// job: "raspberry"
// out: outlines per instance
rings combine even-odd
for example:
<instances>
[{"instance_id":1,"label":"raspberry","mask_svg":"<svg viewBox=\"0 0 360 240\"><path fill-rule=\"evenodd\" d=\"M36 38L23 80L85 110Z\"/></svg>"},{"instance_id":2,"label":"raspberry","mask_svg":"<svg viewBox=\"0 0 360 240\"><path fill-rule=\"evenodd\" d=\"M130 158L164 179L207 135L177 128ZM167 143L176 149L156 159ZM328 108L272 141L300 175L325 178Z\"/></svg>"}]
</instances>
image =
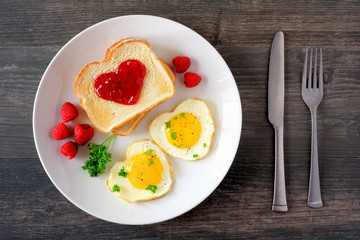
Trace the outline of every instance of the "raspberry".
<instances>
[{"instance_id":1,"label":"raspberry","mask_svg":"<svg viewBox=\"0 0 360 240\"><path fill-rule=\"evenodd\" d=\"M90 141L94 134L94 130L90 125L86 124L77 124L75 127L74 134L75 142L80 145L83 145Z\"/></svg>"},{"instance_id":2,"label":"raspberry","mask_svg":"<svg viewBox=\"0 0 360 240\"><path fill-rule=\"evenodd\" d=\"M185 56L177 56L179 57L175 57L172 61L173 65L175 66L177 74L178 73L183 73L189 68L191 63L190 58L189 58Z\"/></svg>"},{"instance_id":3,"label":"raspberry","mask_svg":"<svg viewBox=\"0 0 360 240\"><path fill-rule=\"evenodd\" d=\"M52 136L57 140L62 140L67 138L71 135L72 131L63 123L61 122L54 128L52 132Z\"/></svg>"},{"instance_id":4,"label":"raspberry","mask_svg":"<svg viewBox=\"0 0 360 240\"><path fill-rule=\"evenodd\" d=\"M200 83L201 79L201 78L198 74L189 72L184 74L185 82L185 86L188 88L194 87L198 85Z\"/></svg>"},{"instance_id":5,"label":"raspberry","mask_svg":"<svg viewBox=\"0 0 360 240\"><path fill-rule=\"evenodd\" d=\"M76 107L71 103L69 102L65 102L62 106L61 111L61 115L63 122L67 123L68 122L74 119L78 116L78 111Z\"/></svg>"},{"instance_id":6,"label":"raspberry","mask_svg":"<svg viewBox=\"0 0 360 240\"><path fill-rule=\"evenodd\" d=\"M76 143L72 141L70 141L61 146L60 151L60 153L67 157L69 158L67 159L71 159L75 157L77 153L78 149L78 147Z\"/></svg>"}]
</instances>

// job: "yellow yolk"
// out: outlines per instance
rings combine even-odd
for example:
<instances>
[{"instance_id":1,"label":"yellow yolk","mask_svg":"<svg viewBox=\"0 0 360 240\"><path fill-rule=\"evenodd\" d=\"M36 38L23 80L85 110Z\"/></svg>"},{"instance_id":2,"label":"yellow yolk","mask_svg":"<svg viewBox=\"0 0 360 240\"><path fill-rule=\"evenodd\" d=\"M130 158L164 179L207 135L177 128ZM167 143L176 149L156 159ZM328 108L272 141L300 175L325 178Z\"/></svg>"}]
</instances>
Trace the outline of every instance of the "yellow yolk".
<instances>
[{"instance_id":1,"label":"yellow yolk","mask_svg":"<svg viewBox=\"0 0 360 240\"><path fill-rule=\"evenodd\" d=\"M200 137L201 131L201 125L197 118L191 113L180 113L171 118L167 123L166 121L165 131L167 139L171 144L177 147L182 149L191 147L196 144Z\"/></svg>"},{"instance_id":2,"label":"yellow yolk","mask_svg":"<svg viewBox=\"0 0 360 240\"><path fill-rule=\"evenodd\" d=\"M160 161L156 155L152 154L141 153L135 156L131 159L127 168L129 171L127 177L131 184L135 187L140 189L144 189L151 185L155 185L159 184L162 178L163 167Z\"/></svg>"}]
</instances>

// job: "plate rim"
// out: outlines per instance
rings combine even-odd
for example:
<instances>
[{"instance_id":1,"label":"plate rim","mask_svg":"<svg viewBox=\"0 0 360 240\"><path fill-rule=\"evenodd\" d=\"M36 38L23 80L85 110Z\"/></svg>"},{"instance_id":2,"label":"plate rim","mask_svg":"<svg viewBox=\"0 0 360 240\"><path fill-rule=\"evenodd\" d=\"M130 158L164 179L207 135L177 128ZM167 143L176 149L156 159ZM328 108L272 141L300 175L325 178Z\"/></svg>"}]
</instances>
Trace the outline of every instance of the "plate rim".
<instances>
[{"instance_id":1,"label":"plate rim","mask_svg":"<svg viewBox=\"0 0 360 240\"><path fill-rule=\"evenodd\" d=\"M237 151L239 147L242 129L242 124L243 120L242 115L242 108L240 94L234 77L228 65L216 48L209 43L203 36L183 24L170 19L153 15L133 14L131 15L123 15L103 20L92 25L86 28L75 35L60 48L47 66L38 85L33 106L32 126L33 130L34 141L37 153L42 166L52 183L68 201L86 213L96 218L109 222L125 225L145 225L159 223L173 219L190 211L195 208L212 194L218 187L225 177L232 165L235 159ZM149 18L156 19L167 22L171 22L189 30L201 38L205 44L211 47L219 58L225 65L228 72L232 78L231 84L232 84L237 93L236 98L236 105L239 106L239 125L237 125L237 129L236 142L233 153L229 154L232 160L225 170L223 175L217 178L217 182L212 190L196 201L191 207L180 212L174 215L168 216L158 221L154 221L135 223L130 223L118 222L107 219L105 217L96 215L90 212L67 195L58 185L49 173L49 171L45 165L40 149L38 140L37 131L35 127L36 123L36 115L40 91L44 82L44 78L53 63L64 50L69 45L79 36L86 32L91 30L99 25L105 24L112 21L121 21L122 19L139 18Z\"/></svg>"}]
</instances>

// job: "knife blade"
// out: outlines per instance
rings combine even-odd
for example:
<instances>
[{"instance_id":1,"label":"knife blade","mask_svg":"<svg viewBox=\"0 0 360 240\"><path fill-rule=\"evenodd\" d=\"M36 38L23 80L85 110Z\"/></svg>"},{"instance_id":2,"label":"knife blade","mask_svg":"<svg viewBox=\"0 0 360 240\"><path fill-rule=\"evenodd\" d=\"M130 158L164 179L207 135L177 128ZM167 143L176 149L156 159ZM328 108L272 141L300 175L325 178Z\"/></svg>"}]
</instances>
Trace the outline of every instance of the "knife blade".
<instances>
[{"instance_id":1,"label":"knife blade","mask_svg":"<svg viewBox=\"0 0 360 240\"><path fill-rule=\"evenodd\" d=\"M274 188L272 210L276 212L285 212L288 210L287 205L285 183L284 157L283 140L284 112L284 40L284 33L280 31L275 34L271 48L269 68L268 91L268 117L271 124L273 125L275 133L275 163Z\"/></svg>"}]
</instances>

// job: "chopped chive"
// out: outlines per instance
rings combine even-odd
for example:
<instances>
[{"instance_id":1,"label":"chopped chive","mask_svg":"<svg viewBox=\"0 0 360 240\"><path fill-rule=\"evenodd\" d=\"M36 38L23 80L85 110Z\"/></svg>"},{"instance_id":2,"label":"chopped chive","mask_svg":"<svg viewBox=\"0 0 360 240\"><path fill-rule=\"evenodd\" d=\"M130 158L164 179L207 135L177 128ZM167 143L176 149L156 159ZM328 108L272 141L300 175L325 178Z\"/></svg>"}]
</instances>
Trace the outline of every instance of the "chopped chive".
<instances>
[{"instance_id":1,"label":"chopped chive","mask_svg":"<svg viewBox=\"0 0 360 240\"><path fill-rule=\"evenodd\" d=\"M183 117L184 119L188 119L185 117L185 113L180 113L181 117Z\"/></svg>"},{"instance_id":2,"label":"chopped chive","mask_svg":"<svg viewBox=\"0 0 360 240\"><path fill-rule=\"evenodd\" d=\"M144 153L150 156L153 150L151 149L149 149Z\"/></svg>"},{"instance_id":3,"label":"chopped chive","mask_svg":"<svg viewBox=\"0 0 360 240\"><path fill-rule=\"evenodd\" d=\"M182 143L179 145L178 145L175 143L173 143L173 145L179 148L184 146L184 144Z\"/></svg>"},{"instance_id":4,"label":"chopped chive","mask_svg":"<svg viewBox=\"0 0 360 240\"><path fill-rule=\"evenodd\" d=\"M152 158L150 158L148 164L147 165L149 166L153 164L154 163L154 159Z\"/></svg>"}]
</instances>

